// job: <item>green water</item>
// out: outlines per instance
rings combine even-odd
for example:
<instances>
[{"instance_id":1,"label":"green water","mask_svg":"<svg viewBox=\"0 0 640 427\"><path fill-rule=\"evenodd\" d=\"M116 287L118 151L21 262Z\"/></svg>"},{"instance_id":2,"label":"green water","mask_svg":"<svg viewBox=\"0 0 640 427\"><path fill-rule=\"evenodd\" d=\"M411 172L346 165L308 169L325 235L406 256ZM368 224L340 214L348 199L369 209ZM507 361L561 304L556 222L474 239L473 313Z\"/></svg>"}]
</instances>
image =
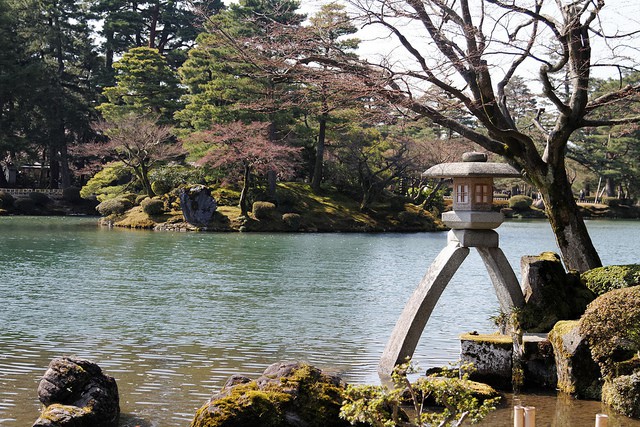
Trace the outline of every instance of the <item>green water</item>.
<instances>
[{"instance_id":1,"label":"green water","mask_svg":"<svg viewBox=\"0 0 640 427\"><path fill-rule=\"evenodd\" d=\"M377 382L376 367L382 349L404 304L437 253L446 245L446 233L386 234L236 234L163 233L100 228L92 218L0 217L0 425L9 427L29 425L38 417L37 384L52 357L70 354L94 360L119 382L124 426L187 426L196 409L232 374L258 375L269 364L284 360L302 360L342 375L350 382ZM421 367L437 366L458 359L457 334L470 330L493 331L489 317L497 312L497 302L480 257L472 253L445 292L428 324L415 357ZM606 264L638 262L637 242L640 235L640 222L589 222L591 234ZM520 256L556 249L546 222L509 222L500 227L501 246L517 271Z\"/></svg>"}]
</instances>

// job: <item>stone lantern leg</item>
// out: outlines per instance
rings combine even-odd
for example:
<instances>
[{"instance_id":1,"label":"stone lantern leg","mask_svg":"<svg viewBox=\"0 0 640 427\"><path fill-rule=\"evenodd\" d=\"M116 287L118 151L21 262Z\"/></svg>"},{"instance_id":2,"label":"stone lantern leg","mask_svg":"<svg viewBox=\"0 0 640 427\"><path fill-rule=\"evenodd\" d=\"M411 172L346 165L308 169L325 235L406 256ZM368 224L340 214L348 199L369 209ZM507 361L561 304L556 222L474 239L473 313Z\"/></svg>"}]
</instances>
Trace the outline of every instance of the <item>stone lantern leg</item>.
<instances>
[{"instance_id":1,"label":"stone lantern leg","mask_svg":"<svg viewBox=\"0 0 640 427\"><path fill-rule=\"evenodd\" d=\"M476 247L486 267L498 298L501 310L508 313L513 307L521 307L525 304L523 294L516 276L499 246L499 236L495 230L505 219L501 213L491 211L493 200L493 178L502 177L517 177L521 176L514 168L506 164L486 162L487 158L484 153L465 153L461 163L445 163L434 166L423 173L424 177L453 178L453 210L442 215L443 222L450 227L447 245L437 256L406 305L385 348L379 364L379 374L384 377L388 377L396 366L405 362L412 357L425 326L437 302L448 283L469 253L471 247Z\"/></svg>"}]
</instances>

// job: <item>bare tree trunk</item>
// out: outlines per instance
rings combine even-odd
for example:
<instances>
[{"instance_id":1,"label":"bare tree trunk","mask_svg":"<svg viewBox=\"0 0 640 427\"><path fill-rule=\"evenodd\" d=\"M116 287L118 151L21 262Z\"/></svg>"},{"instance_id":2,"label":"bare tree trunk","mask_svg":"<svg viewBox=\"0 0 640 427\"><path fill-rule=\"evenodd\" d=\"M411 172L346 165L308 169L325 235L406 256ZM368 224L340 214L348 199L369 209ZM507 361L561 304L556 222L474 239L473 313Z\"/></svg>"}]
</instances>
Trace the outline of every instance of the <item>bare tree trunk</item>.
<instances>
[{"instance_id":1,"label":"bare tree trunk","mask_svg":"<svg viewBox=\"0 0 640 427\"><path fill-rule=\"evenodd\" d=\"M320 118L319 123L319 129L316 147L316 155L312 180L311 187L314 193L319 193L323 175L323 168L324 154L326 131L327 118L328 114L327 113L323 113Z\"/></svg>"},{"instance_id":2,"label":"bare tree trunk","mask_svg":"<svg viewBox=\"0 0 640 427\"><path fill-rule=\"evenodd\" d=\"M247 200L248 192L250 181L250 168L248 164L244 164L243 182L243 186L240 197L239 203L239 207L241 211L241 215L246 216L248 215L248 209Z\"/></svg>"},{"instance_id":3,"label":"bare tree trunk","mask_svg":"<svg viewBox=\"0 0 640 427\"><path fill-rule=\"evenodd\" d=\"M590 237L583 219L578 207L567 179L562 180L561 176L556 176L551 180L546 181L539 189L545 204L546 213L548 217L564 262L567 269L583 272L603 265Z\"/></svg>"}]
</instances>

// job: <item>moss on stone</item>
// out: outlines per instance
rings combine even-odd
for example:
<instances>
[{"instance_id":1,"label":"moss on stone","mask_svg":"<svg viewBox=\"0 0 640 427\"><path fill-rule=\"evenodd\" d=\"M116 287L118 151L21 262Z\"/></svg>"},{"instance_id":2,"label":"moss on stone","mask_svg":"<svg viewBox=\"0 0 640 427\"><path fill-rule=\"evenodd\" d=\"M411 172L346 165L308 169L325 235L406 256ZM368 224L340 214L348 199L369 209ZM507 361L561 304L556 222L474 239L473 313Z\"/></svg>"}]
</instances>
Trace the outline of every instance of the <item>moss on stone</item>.
<instances>
[{"instance_id":1,"label":"moss on stone","mask_svg":"<svg viewBox=\"0 0 640 427\"><path fill-rule=\"evenodd\" d=\"M482 334L470 333L460 334L460 340L465 340L469 341L482 342L497 344L505 344L512 345L512 339L510 336L497 333L495 334Z\"/></svg>"},{"instance_id":2,"label":"moss on stone","mask_svg":"<svg viewBox=\"0 0 640 427\"><path fill-rule=\"evenodd\" d=\"M343 386L317 369L305 364L280 364L269 367L259 379L225 388L222 392L198 410L190 427L282 427L303 425L313 427L349 426L349 424L338 416L342 400Z\"/></svg>"},{"instance_id":3,"label":"moss on stone","mask_svg":"<svg viewBox=\"0 0 640 427\"><path fill-rule=\"evenodd\" d=\"M612 377L616 375L617 365L621 362L631 359L640 349L640 285L628 288L613 290L599 297L590 304L580 322L580 331L588 339L592 354L606 377Z\"/></svg>"},{"instance_id":4,"label":"moss on stone","mask_svg":"<svg viewBox=\"0 0 640 427\"><path fill-rule=\"evenodd\" d=\"M605 382L602 388L602 401L613 408L617 411L629 417L640 418L640 373L635 373L631 375L625 375L610 379Z\"/></svg>"},{"instance_id":5,"label":"moss on stone","mask_svg":"<svg viewBox=\"0 0 640 427\"><path fill-rule=\"evenodd\" d=\"M562 321L557 323L547 337L553 346L557 370L557 390L581 398L600 399L600 370L592 358L586 339L579 334L580 326L579 321Z\"/></svg>"},{"instance_id":6,"label":"moss on stone","mask_svg":"<svg viewBox=\"0 0 640 427\"><path fill-rule=\"evenodd\" d=\"M597 295L601 295L612 290L634 286L640 284L640 264L631 264L627 265L615 265L602 267L593 269L586 272L581 275L581 279L586 286Z\"/></svg>"}]
</instances>

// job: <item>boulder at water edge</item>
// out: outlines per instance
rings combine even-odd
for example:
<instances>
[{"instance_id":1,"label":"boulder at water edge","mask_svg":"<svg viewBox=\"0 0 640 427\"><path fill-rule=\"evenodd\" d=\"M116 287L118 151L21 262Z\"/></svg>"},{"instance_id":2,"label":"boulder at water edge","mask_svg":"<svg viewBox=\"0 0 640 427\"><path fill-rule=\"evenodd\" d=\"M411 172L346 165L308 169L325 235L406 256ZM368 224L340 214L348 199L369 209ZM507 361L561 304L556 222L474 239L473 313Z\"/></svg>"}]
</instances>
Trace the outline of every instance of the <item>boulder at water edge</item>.
<instances>
[{"instance_id":1,"label":"boulder at water edge","mask_svg":"<svg viewBox=\"0 0 640 427\"><path fill-rule=\"evenodd\" d=\"M115 379L104 374L98 365L86 360L64 357L53 359L39 384L38 391L39 399L44 406L41 416L34 422L33 427L108 427L117 426L120 412L118 391Z\"/></svg>"},{"instance_id":2,"label":"boulder at water edge","mask_svg":"<svg viewBox=\"0 0 640 427\"><path fill-rule=\"evenodd\" d=\"M588 304L596 297L580 280L579 276L565 271L558 254L551 252L545 252L536 256L525 256L521 258L522 287L526 303L522 321L522 328L530 332L548 332L559 320L574 320L579 318L585 311Z\"/></svg>"},{"instance_id":3,"label":"boulder at water edge","mask_svg":"<svg viewBox=\"0 0 640 427\"><path fill-rule=\"evenodd\" d=\"M587 339L580 332L580 321L559 321L548 335L549 340L553 346L557 372L557 386L558 390L575 396L579 398L599 400L601 389L601 377L599 365L593 360Z\"/></svg>"},{"instance_id":4,"label":"boulder at water edge","mask_svg":"<svg viewBox=\"0 0 640 427\"><path fill-rule=\"evenodd\" d=\"M211 196L211 192L208 187L202 185L198 185L181 189L179 194L181 207L185 221L193 225L200 227L206 227L212 220L217 208L216 200Z\"/></svg>"},{"instance_id":5,"label":"boulder at water edge","mask_svg":"<svg viewBox=\"0 0 640 427\"><path fill-rule=\"evenodd\" d=\"M299 363L278 363L268 367L259 379L253 381L245 377L233 376L220 392L213 396L210 401L198 410L190 427L346 427L351 425L339 417L342 400L342 392L345 386L338 378L324 373L318 369L308 365Z\"/></svg>"}]
</instances>

